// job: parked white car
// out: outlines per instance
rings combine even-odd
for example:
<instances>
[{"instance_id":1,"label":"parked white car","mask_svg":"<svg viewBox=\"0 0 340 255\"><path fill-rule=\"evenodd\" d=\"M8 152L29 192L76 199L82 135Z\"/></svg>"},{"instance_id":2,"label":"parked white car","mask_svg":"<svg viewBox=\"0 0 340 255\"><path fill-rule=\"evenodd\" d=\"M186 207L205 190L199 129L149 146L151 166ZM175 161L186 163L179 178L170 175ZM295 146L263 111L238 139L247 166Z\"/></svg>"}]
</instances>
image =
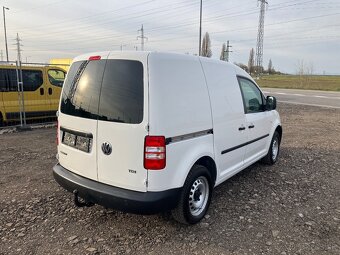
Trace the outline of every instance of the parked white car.
<instances>
[{"instance_id":1,"label":"parked white car","mask_svg":"<svg viewBox=\"0 0 340 255\"><path fill-rule=\"evenodd\" d=\"M58 163L53 170L56 181L67 190L74 193L75 203L79 206L98 204L106 207L139 214L150 214L170 210L175 219L183 223L192 224L199 222L207 212L210 202L213 188L260 159L269 164L277 162L282 134L282 128L274 97L265 97L254 81L246 72L234 65L222 61L186 55L152 52L98 52L80 56L74 59L66 78L61 96L58 121Z\"/></svg>"}]
</instances>

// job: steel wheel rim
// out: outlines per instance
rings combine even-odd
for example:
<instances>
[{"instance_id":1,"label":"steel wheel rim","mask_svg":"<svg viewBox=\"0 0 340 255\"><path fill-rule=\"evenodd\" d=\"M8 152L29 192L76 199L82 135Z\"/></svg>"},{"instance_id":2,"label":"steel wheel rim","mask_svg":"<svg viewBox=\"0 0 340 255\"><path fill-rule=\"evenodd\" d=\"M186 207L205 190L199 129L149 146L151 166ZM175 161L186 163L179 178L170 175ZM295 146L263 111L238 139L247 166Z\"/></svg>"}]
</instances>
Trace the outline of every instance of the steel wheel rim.
<instances>
[{"instance_id":1,"label":"steel wheel rim","mask_svg":"<svg viewBox=\"0 0 340 255\"><path fill-rule=\"evenodd\" d=\"M279 149L279 143L277 138L276 137L273 141L272 148L272 160L275 161L277 157Z\"/></svg>"},{"instance_id":2,"label":"steel wheel rim","mask_svg":"<svg viewBox=\"0 0 340 255\"><path fill-rule=\"evenodd\" d=\"M201 176L195 180L191 187L189 194L189 206L190 212L193 216L197 216L201 214L205 209L208 202L209 194L210 190L209 189L209 184L207 178L203 176Z\"/></svg>"}]
</instances>

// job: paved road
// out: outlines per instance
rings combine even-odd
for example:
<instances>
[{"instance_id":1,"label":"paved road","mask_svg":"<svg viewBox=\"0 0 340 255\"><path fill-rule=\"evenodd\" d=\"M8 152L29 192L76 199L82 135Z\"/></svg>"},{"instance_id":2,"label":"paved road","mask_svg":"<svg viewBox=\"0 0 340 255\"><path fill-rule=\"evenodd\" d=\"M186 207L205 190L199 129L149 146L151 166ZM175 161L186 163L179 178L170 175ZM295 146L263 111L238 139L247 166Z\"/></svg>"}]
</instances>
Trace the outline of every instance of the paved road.
<instances>
[{"instance_id":1,"label":"paved road","mask_svg":"<svg viewBox=\"0 0 340 255\"><path fill-rule=\"evenodd\" d=\"M325 107L332 108L340 108L340 92L335 92L317 91L307 90L285 89L263 88L263 92L267 95L271 95L276 97L279 102L308 105Z\"/></svg>"}]
</instances>

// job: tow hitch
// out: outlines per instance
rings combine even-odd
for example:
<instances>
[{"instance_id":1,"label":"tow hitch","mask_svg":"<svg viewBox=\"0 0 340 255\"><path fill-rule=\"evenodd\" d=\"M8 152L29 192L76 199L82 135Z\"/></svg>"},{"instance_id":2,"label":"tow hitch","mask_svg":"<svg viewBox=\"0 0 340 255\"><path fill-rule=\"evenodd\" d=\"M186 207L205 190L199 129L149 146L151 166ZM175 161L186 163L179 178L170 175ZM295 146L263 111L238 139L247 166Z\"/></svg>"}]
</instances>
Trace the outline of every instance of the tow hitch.
<instances>
[{"instance_id":1,"label":"tow hitch","mask_svg":"<svg viewBox=\"0 0 340 255\"><path fill-rule=\"evenodd\" d=\"M74 190L73 192L74 196L74 202L77 207L90 207L94 205L94 203L87 201L84 199L79 197L78 194L78 190Z\"/></svg>"}]
</instances>

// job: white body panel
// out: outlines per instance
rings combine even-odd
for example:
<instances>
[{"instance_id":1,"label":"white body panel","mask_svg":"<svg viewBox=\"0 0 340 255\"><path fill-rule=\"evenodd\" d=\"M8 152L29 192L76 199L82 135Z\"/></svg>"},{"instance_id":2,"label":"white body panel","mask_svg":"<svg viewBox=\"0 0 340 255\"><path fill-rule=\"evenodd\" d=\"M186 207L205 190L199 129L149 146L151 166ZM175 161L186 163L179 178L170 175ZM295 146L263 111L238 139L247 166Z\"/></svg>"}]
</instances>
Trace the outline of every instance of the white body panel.
<instances>
[{"instance_id":1,"label":"white body panel","mask_svg":"<svg viewBox=\"0 0 340 255\"><path fill-rule=\"evenodd\" d=\"M148 60L149 68L149 92L150 96L149 109L150 135L163 135L166 137L171 137L195 132L212 128L212 124L209 97L204 75L198 58L190 56L171 54L151 53Z\"/></svg>"},{"instance_id":2,"label":"white body panel","mask_svg":"<svg viewBox=\"0 0 340 255\"><path fill-rule=\"evenodd\" d=\"M243 159L245 154L246 148L242 147L227 153L222 154L222 151L232 148L240 144L247 142L248 136L248 130L240 131L239 128L245 126L245 117L241 94L237 80L235 79L236 75L233 65L223 62L218 62L207 59L201 59L202 64L207 80L211 99L211 106L213 115L214 131L214 143L216 164L218 169L217 178L217 183L221 182L240 170L243 166Z\"/></svg>"},{"instance_id":3,"label":"white body panel","mask_svg":"<svg viewBox=\"0 0 340 255\"><path fill-rule=\"evenodd\" d=\"M204 130L212 129L212 123L209 97L204 75L198 58L194 57L172 54L150 53L149 62L149 111L150 135L162 135L166 137L174 137L188 134ZM205 136L169 144L167 147L167 159L166 168L160 171L148 171L149 186L147 190L158 191L182 186L191 167L200 156L209 155L213 157L213 142L212 135Z\"/></svg>"}]
</instances>

